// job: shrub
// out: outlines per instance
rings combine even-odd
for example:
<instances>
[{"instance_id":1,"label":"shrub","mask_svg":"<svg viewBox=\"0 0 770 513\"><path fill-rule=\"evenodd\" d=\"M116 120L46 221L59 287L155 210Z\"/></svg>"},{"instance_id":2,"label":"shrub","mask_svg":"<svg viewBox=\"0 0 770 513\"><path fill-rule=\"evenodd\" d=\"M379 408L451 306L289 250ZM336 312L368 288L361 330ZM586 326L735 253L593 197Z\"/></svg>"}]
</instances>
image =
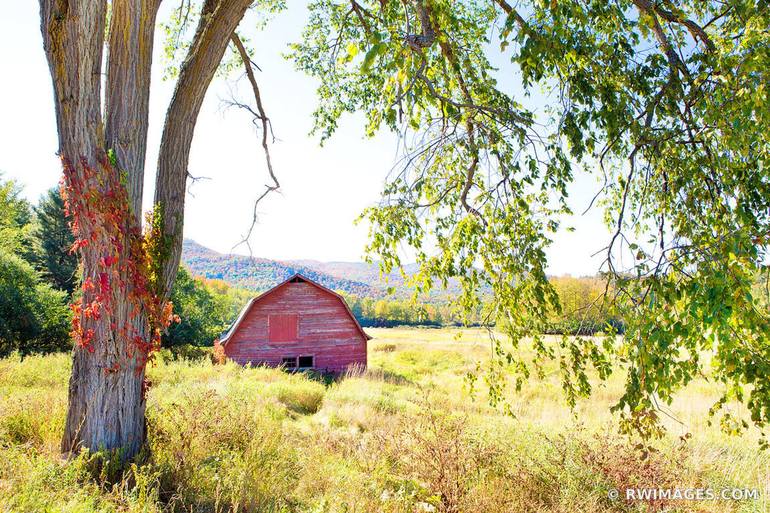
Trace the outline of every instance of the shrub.
<instances>
[{"instance_id":1,"label":"shrub","mask_svg":"<svg viewBox=\"0 0 770 513\"><path fill-rule=\"evenodd\" d=\"M210 347L202 347L189 344L181 344L183 345L173 346L170 348L170 352L174 359L195 361L202 360L208 360L212 358L213 349Z\"/></svg>"},{"instance_id":2,"label":"shrub","mask_svg":"<svg viewBox=\"0 0 770 513\"><path fill-rule=\"evenodd\" d=\"M276 511L290 502L298 468L292 442L286 438L281 428L281 422L266 403L257 402L257 398L235 397L202 388L192 388L171 403L156 405L149 415L148 437L150 441L151 463L157 471L161 498L184 512L193 508L197 510Z\"/></svg>"},{"instance_id":3,"label":"shrub","mask_svg":"<svg viewBox=\"0 0 770 513\"><path fill-rule=\"evenodd\" d=\"M213 364L218 365L223 365L227 360L227 358L224 347L218 338L214 343L213 349L211 353L211 360Z\"/></svg>"},{"instance_id":4,"label":"shrub","mask_svg":"<svg viewBox=\"0 0 770 513\"><path fill-rule=\"evenodd\" d=\"M72 347L69 335L70 325L70 311L66 304L66 293L55 290L46 284L40 283L39 275L31 266L20 258L0 249L0 356L6 356L15 350L24 355L37 352L45 353L68 350Z\"/></svg>"}]
</instances>

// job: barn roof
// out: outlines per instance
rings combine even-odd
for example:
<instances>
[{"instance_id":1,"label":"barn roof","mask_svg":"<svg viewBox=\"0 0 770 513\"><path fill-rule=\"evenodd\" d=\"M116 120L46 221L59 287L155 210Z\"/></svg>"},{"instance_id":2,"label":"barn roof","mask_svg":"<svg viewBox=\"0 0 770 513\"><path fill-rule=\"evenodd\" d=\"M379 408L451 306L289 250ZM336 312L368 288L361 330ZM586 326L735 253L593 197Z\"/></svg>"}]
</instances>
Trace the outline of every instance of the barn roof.
<instances>
[{"instance_id":1,"label":"barn roof","mask_svg":"<svg viewBox=\"0 0 770 513\"><path fill-rule=\"evenodd\" d=\"M342 296L334 291L304 276L299 273L295 273L294 275L270 289L251 299L241 311L235 322L220 341L224 346L237 330L240 324L254 305L272 293L289 283L297 281L305 282L318 288L338 298L345 308L348 314L354 323L357 329L366 340L373 338L365 332L358 321L353 314L348 305Z\"/></svg>"}]
</instances>

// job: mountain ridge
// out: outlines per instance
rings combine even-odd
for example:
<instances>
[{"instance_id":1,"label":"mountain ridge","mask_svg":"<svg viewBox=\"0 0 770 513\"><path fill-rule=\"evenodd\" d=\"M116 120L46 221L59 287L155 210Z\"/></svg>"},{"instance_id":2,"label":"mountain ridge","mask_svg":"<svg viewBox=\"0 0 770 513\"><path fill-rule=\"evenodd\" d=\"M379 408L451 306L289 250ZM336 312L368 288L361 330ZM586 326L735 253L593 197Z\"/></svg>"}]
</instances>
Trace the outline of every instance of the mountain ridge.
<instances>
[{"instance_id":1,"label":"mountain ridge","mask_svg":"<svg viewBox=\"0 0 770 513\"><path fill-rule=\"evenodd\" d=\"M379 299L388 296L404 299L412 296L414 290L408 286L400 272L396 270L382 277L378 263L334 261L327 262L311 259L283 260L273 260L260 257L220 253L204 246L190 239L183 240L182 262L193 274L207 278L220 279L236 286L259 292L266 290L280 283L296 273L300 273L330 289L361 297ZM454 279L450 279L448 290L437 286L427 294L420 296L425 302L444 301L450 297L460 293L459 283ZM415 275L420 269L417 263L404 264L403 269L407 276Z\"/></svg>"},{"instance_id":2,"label":"mountain ridge","mask_svg":"<svg viewBox=\"0 0 770 513\"><path fill-rule=\"evenodd\" d=\"M258 292L271 288L294 274L299 273L331 289L366 297L380 298L386 295L386 286L371 279L373 272L370 267L377 269L377 265L360 262L323 262L312 260L273 260L259 257L231 254L223 254L202 245L190 239L185 239L183 243L182 262L193 274L212 279L220 279L234 285Z\"/></svg>"}]
</instances>

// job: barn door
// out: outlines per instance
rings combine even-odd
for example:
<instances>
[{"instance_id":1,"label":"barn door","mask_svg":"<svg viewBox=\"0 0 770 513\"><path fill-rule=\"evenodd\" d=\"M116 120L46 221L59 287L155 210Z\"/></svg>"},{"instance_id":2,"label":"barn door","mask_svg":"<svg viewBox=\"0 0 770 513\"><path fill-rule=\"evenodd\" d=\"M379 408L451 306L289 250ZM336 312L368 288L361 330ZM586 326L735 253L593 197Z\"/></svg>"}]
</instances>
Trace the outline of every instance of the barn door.
<instances>
[{"instance_id":1,"label":"barn door","mask_svg":"<svg viewBox=\"0 0 770 513\"><path fill-rule=\"evenodd\" d=\"M269 342L294 342L298 340L298 314L276 314L268 316L268 336Z\"/></svg>"}]
</instances>

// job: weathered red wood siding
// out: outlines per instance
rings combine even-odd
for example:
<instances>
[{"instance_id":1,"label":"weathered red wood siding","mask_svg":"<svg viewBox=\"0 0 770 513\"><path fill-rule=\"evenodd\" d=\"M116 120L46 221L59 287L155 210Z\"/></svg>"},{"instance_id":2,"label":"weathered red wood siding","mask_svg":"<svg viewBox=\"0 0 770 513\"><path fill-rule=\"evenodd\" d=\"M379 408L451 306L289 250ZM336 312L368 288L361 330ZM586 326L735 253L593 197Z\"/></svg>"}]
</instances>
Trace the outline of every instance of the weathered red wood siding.
<instances>
[{"instance_id":1,"label":"weathered red wood siding","mask_svg":"<svg viewBox=\"0 0 770 513\"><path fill-rule=\"evenodd\" d=\"M224 351L228 357L241 364L253 364L280 365L283 357L314 356L314 369L342 372L350 365L357 364L365 366L367 362L367 346L365 338L339 297L310 283L304 282L288 282L256 301L227 340ZM286 340L286 333L293 331L284 324L290 315L296 315L298 319L296 340ZM271 315L280 316L282 325L269 329L268 320ZM272 330L273 341L269 338Z\"/></svg>"}]
</instances>

